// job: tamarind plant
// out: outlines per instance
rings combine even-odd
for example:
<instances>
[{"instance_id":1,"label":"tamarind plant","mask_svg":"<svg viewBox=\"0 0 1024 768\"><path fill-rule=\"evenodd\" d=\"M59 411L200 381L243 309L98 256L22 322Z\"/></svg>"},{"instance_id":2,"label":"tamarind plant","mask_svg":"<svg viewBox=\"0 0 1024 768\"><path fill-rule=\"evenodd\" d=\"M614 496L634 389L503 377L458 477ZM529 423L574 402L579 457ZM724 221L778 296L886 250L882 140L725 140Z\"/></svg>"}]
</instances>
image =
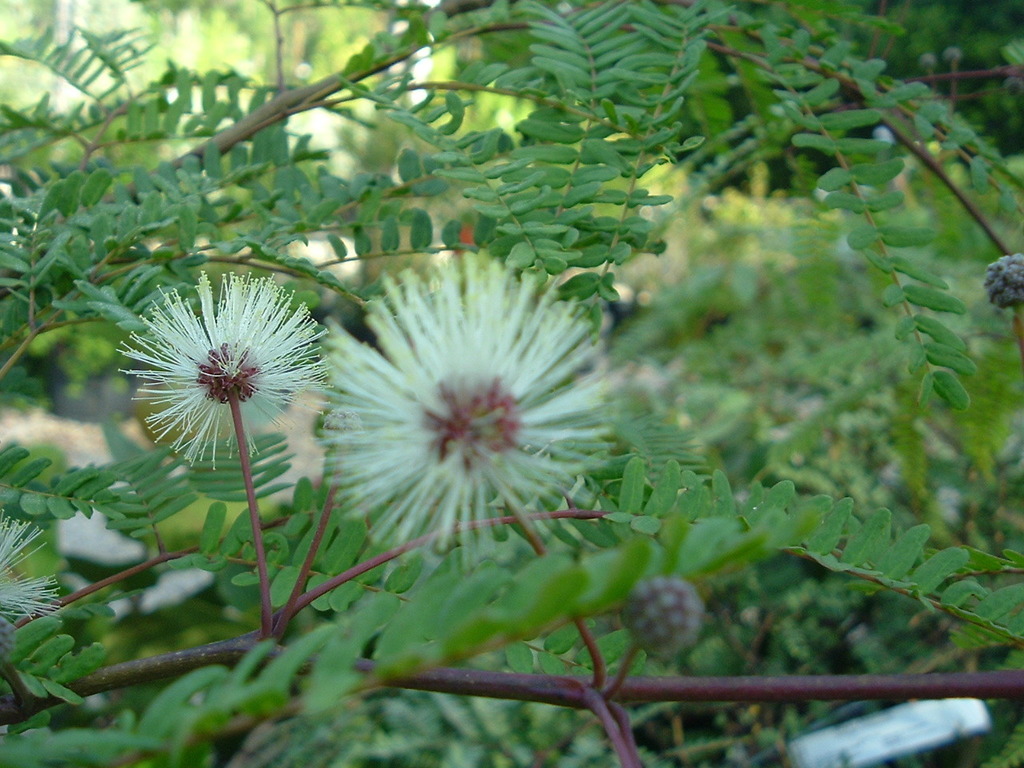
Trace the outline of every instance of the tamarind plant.
<instances>
[{"instance_id":1,"label":"tamarind plant","mask_svg":"<svg viewBox=\"0 0 1024 768\"><path fill-rule=\"evenodd\" d=\"M298 85L289 74L283 26L300 15L337 20L356 10L336 2L262 3L277 32L271 78L175 63L147 82L137 75L155 56L139 30L3 33L2 62L59 79L75 98L0 106L0 394L10 406L42 401L35 358L46 339L108 332L148 414L149 446L107 427L109 460L71 468L0 436L0 501L5 527L0 607L17 629L3 635L0 765L63 765L669 765L669 744L645 729L672 704L1024 697L1018 650L1024 645L1024 542L962 537L934 505L919 414L892 428L911 497L905 510L865 506L861 485L844 489L790 460L819 441L828 421L874 391L895 398L908 415L929 409L966 426L968 452L986 483L1018 401L1006 357L980 344L968 308L989 263L1019 248L1019 231L1000 222L1020 214L1020 172L927 81L895 79L862 40L899 31L891 22L836 3L605 2L367 3L379 28L345 64ZM717 465L664 408L641 413L609 366L638 355L674 355L673 334L715 302L721 276L664 287L607 354L599 328L629 269L673 251L673 219L691 200L765 161L781 159L813 222L801 235L813 282L806 290L821 318L852 300L878 324L868 348L885 354L868 364L861 341L825 340L833 368L860 377L767 448L757 467ZM815 660L830 634L773 612L780 642L805 667L731 667L720 660L749 605L726 605L728 587L774 581L841 619L863 609L848 587L856 584L876 604L921 608L942 619L940 647L979 650L969 669L896 673L879 646L868 674L846 675ZM65 557L48 544L50 572L28 581L14 569L28 524L52 544L61 522L82 514L141 544L145 553L123 569ZM979 258L951 276L930 253L945 234L914 200L920 185L971 234ZM151 615L129 607L164 572L206 572L207 590ZM308 388L303 407L319 409L317 459L294 459L296 435L264 428ZM739 371L746 343L773 328L757 321L728 346L693 347L693 358ZM1024 738L1003 728L992 765L1018 765ZM749 291L773 314L784 281ZM1001 382L1001 398L973 383L981 355L987 382ZM773 725L776 741L806 725ZM852 263L848 291L833 269ZM976 266L976 289L954 281Z\"/></svg>"}]
</instances>

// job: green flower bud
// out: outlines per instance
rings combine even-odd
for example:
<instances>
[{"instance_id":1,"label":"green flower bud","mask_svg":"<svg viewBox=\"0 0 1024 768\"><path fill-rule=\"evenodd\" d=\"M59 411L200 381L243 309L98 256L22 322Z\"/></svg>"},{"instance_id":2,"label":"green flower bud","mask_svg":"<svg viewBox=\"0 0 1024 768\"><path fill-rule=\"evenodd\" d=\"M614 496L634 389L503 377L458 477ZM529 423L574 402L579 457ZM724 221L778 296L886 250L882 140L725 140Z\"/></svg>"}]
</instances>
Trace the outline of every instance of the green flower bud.
<instances>
[{"instance_id":1,"label":"green flower bud","mask_svg":"<svg viewBox=\"0 0 1024 768\"><path fill-rule=\"evenodd\" d=\"M640 583L631 592L622 611L622 621L640 647L652 655L667 656L672 655L695 641L704 619L704 605L694 586L680 577L660 576Z\"/></svg>"},{"instance_id":2,"label":"green flower bud","mask_svg":"<svg viewBox=\"0 0 1024 768\"><path fill-rule=\"evenodd\" d=\"M988 266L984 285L991 302L1001 308L1013 307L1024 303L1024 254L1018 253L1002 257Z\"/></svg>"}]
</instances>

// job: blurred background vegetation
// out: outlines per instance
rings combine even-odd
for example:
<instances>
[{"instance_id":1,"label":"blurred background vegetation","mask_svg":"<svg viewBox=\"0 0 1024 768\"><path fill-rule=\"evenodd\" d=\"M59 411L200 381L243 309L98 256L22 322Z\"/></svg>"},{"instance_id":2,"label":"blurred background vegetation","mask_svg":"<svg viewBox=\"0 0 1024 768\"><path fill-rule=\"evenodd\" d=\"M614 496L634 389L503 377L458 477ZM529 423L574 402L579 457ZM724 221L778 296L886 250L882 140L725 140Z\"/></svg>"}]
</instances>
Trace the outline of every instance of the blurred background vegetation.
<instances>
[{"instance_id":1,"label":"blurred background vegetation","mask_svg":"<svg viewBox=\"0 0 1024 768\"><path fill-rule=\"evenodd\" d=\"M820 159L795 150L769 119L752 126L746 118L766 109L762 95L736 61L709 50L693 87L686 130L710 137L702 149L658 170L654 188L675 198L651 215L658 254L638 256L617 272L618 301L608 310L607 345L622 412L651 414L699 446L703 468L723 468L735 483L793 481L802 493L852 497L860 508L890 507L902 528L928 521L940 542L969 544L985 551L1024 550L1024 441L1020 363L1007 316L988 304L982 288L985 266L1001 255L935 176L911 161L896 182L916 223L940 233L934 242L914 252L969 308L952 326L967 342L979 373L964 379L973 407L958 413L937 404L921 405L892 331L896 317L877 299L885 284L845 243L854 216L822 207L813 195ZM1003 651L947 645L951 621L910 601L874 596L792 558L775 560L715 583L707 598L718 632L707 634L688 656L686 671L703 674L899 672L962 669L1015 661ZM0 5L0 29L8 41L52 28L58 38L78 25L96 34L132 27L154 47L129 79L140 87L185 67L298 86L342 69L376 35L401 34L403 19L388 3L278 5L258 0L26 0ZM882 57L890 75L928 83L1006 156L1019 178L1024 170L1024 81L1006 68L1024 62L1024 5L953 0L838 3L792 0L778 3L737 2L748 13L833 26L866 58ZM465 702L427 694L371 698L362 709L326 726L335 745L373 729L373 744L347 743L346 765L563 765L604 765L609 758L598 732L576 734L576 714L505 702ZM668 765L777 765L783 739L820 722L873 708L811 704L803 707L723 705L650 706L638 719L641 742ZM34 341L23 382L5 397L12 408L40 398L53 412L102 422L128 409L126 384L116 374L122 330L97 323L88 334L56 331ZM390 173L408 134L399 124L375 119L365 103L346 115L317 110L296 116L290 127L326 150L322 160L337 172ZM46 90L56 106L70 110L77 95L48 73L11 57L0 57L0 103L26 109ZM475 59L510 61L527 56L523 42L511 33L486 41L472 38L411 66L440 81ZM905 761L900 765L973 765L998 752L1024 708L1003 702L995 707L999 727L992 739ZM489 762L511 731L536 733L536 745L551 744L547 732L576 735L570 755L508 754ZM157 651L176 645L178 606L139 636L125 623L113 635L123 645ZM118 145L118 162L148 165L177 157L187 146L174 140ZM468 120L512 129L529 108L482 94ZM997 191L977 192L994 227L1016 250L1022 248L1021 213L1000 208ZM215 637L223 616L209 592L189 598L193 641ZM364 287L410 258L405 256L358 263L345 278ZM38 147L29 160L41 166L75 163L73 143ZM953 151L933 150L959 183L971 184ZM107 404L73 402L96 392L98 380L115 390ZM322 315L352 310L329 303L318 308ZM864 17L886 19L892 26L864 25ZM461 734L457 754L448 736Z\"/></svg>"}]
</instances>

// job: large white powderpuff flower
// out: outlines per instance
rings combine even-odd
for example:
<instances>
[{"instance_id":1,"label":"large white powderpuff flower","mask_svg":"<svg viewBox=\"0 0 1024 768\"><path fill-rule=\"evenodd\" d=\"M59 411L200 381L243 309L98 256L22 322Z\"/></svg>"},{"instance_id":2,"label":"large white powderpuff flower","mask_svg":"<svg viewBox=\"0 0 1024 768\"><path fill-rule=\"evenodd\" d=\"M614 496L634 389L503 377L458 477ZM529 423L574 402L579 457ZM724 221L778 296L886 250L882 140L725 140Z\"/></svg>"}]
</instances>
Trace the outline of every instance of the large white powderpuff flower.
<instances>
[{"instance_id":1,"label":"large white powderpuff flower","mask_svg":"<svg viewBox=\"0 0 1024 768\"><path fill-rule=\"evenodd\" d=\"M270 279L230 274L222 281L219 299L215 305L210 279L203 273L197 287L200 303L199 316L175 290L166 295L163 306L155 308L151 318L143 318L148 332L133 335L122 352L147 367L126 371L144 378L137 397L153 402L157 410L146 418L158 440L173 435L173 448L182 451L189 462L204 458L208 449L215 461L218 441L233 436L230 398L237 398L251 452L253 426L276 420L301 391L321 385L326 373L313 342L323 334L305 307L291 308L290 295Z\"/></svg>"},{"instance_id":2,"label":"large white powderpuff flower","mask_svg":"<svg viewBox=\"0 0 1024 768\"><path fill-rule=\"evenodd\" d=\"M52 577L25 578L17 574L14 568L32 553L23 551L42 531L25 522L16 522L6 518L0 518L0 615L13 619L49 612L56 607L56 584Z\"/></svg>"},{"instance_id":3,"label":"large white powderpuff flower","mask_svg":"<svg viewBox=\"0 0 1024 768\"><path fill-rule=\"evenodd\" d=\"M596 350L590 326L575 305L560 301L528 279L519 279L499 264L468 258L440 266L426 280L410 272L385 283L385 297L370 304L368 324L376 334L380 351L341 331L331 336L329 360L333 406L324 440L334 459L335 480L357 512L381 511L373 527L378 537L405 541L429 531L446 540L457 525L496 515L495 503L518 514L535 502L555 498L572 487L588 458L601 447L602 418L600 384L594 373Z\"/></svg>"}]
</instances>

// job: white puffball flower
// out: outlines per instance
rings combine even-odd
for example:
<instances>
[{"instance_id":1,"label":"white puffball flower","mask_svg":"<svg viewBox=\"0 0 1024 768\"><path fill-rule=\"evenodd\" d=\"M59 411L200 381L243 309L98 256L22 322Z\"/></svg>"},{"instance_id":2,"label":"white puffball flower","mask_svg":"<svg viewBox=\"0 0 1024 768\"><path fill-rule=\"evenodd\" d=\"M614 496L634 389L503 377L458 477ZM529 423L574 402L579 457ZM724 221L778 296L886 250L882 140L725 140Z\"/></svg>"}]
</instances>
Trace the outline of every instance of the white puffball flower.
<instances>
[{"instance_id":1,"label":"white puffball flower","mask_svg":"<svg viewBox=\"0 0 1024 768\"><path fill-rule=\"evenodd\" d=\"M324 365L313 342L325 332L313 321L305 304L293 309L290 295L270 279L230 273L222 280L219 298L215 305L210 279L202 273L197 287L200 309L198 317L176 290L164 295L164 304L155 308L150 318L143 318L148 332L132 335L122 352L147 367L125 371L143 378L144 383L135 397L153 402L157 410L146 418L158 441L173 435L172 447L192 462L204 458L208 448L215 462L218 442L233 435L229 399L237 397L251 452L253 448L252 427L264 423L275 422L301 391L321 386L325 376Z\"/></svg>"},{"instance_id":2,"label":"white puffball flower","mask_svg":"<svg viewBox=\"0 0 1024 768\"><path fill-rule=\"evenodd\" d=\"M15 567L32 553L24 551L42 532L27 522L16 522L4 517L0 521L0 614L12 619L50 612L57 607L55 601L57 595L55 580L51 577L26 578L15 573Z\"/></svg>"},{"instance_id":3,"label":"white puffball flower","mask_svg":"<svg viewBox=\"0 0 1024 768\"><path fill-rule=\"evenodd\" d=\"M595 373L597 350L589 322L581 316L579 305L558 301L551 291L539 290L534 280L518 278L501 265L469 257L437 267L427 279L406 271L399 280L385 279L385 296L370 303L367 323L376 334L379 351L339 329L328 342L333 411L338 417L327 418L325 442L333 458L335 481L358 513L380 513L373 526L377 537L405 541L430 531L445 541L457 526L503 513L495 505L519 514L529 505L560 498L603 445L601 385Z\"/></svg>"}]
</instances>

